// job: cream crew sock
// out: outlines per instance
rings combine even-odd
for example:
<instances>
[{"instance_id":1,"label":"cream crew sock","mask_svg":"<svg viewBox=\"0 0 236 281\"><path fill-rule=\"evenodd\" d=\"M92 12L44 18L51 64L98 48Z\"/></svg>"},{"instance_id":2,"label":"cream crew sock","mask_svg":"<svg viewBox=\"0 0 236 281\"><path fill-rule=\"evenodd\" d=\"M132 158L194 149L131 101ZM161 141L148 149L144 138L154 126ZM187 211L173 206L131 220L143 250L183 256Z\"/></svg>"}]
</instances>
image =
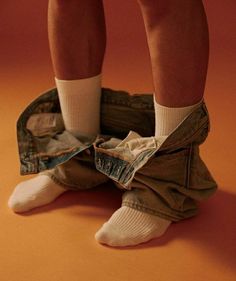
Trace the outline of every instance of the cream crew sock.
<instances>
[{"instance_id":1,"label":"cream crew sock","mask_svg":"<svg viewBox=\"0 0 236 281\"><path fill-rule=\"evenodd\" d=\"M121 247L128 246L134 246L160 236L166 231L171 222L162 218L130 208L126 206L123 206L117 210L111 217L100 229L95 235L95 238L99 243L106 244L110 246L117 246Z\"/></svg>"},{"instance_id":2,"label":"cream crew sock","mask_svg":"<svg viewBox=\"0 0 236 281\"><path fill-rule=\"evenodd\" d=\"M8 201L8 205L14 212L19 213L25 212L37 207L45 205L55 200L56 198L67 190L62 187L54 182L49 176L40 174L35 177L31 179L22 182L17 185L14 190Z\"/></svg>"},{"instance_id":3,"label":"cream crew sock","mask_svg":"<svg viewBox=\"0 0 236 281\"><path fill-rule=\"evenodd\" d=\"M168 107L161 105L156 102L155 95L153 95L154 106L155 110L155 136L165 135L169 135L185 118L189 114L202 103L203 100L193 105L192 105L185 107Z\"/></svg>"},{"instance_id":4,"label":"cream crew sock","mask_svg":"<svg viewBox=\"0 0 236 281\"><path fill-rule=\"evenodd\" d=\"M100 108L101 86L101 74L93 77L83 79L71 80L60 80L55 77L63 118L64 118L65 128L74 135L96 136L100 129ZM35 178L19 183L10 197L7 205L15 212L24 212L49 203L53 201L61 194L68 190L57 184L48 176L43 174L39 174Z\"/></svg>"},{"instance_id":5,"label":"cream crew sock","mask_svg":"<svg viewBox=\"0 0 236 281\"><path fill-rule=\"evenodd\" d=\"M100 110L101 88L101 81L102 75L100 74L93 77L75 80L60 80L56 78L55 79L58 91L62 114L64 120L65 128L75 136L82 135L96 136L100 131Z\"/></svg>"},{"instance_id":6,"label":"cream crew sock","mask_svg":"<svg viewBox=\"0 0 236 281\"><path fill-rule=\"evenodd\" d=\"M111 217L98 231L95 235L95 239L100 243L109 245L110 246L131 246L146 242L154 238L157 238L163 235L171 223L171 221L146 213L140 211L126 206L121 206ZM180 108L171 108L160 105L156 102L154 96L155 120L156 124L155 133L156 136L163 135L169 135L185 117L193 111L202 101L194 105Z\"/></svg>"}]
</instances>

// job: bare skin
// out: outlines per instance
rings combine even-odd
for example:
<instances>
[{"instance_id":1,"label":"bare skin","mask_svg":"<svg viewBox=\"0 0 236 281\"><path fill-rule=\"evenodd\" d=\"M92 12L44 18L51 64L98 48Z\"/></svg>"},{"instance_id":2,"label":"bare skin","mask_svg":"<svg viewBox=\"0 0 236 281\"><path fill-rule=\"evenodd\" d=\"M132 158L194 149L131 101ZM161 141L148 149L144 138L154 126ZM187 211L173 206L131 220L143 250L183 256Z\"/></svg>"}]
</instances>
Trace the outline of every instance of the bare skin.
<instances>
[{"instance_id":1,"label":"bare skin","mask_svg":"<svg viewBox=\"0 0 236 281\"><path fill-rule=\"evenodd\" d=\"M194 104L202 99L204 92L208 62L209 50L209 39L207 21L202 1L198 0L138 0L142 12L150 54L156 101L160 104L170 107L182 107Z\"/></svg>"},{"instance_id":2,"label":"bare skin","mask_svg":"<svg viewBox=\"0 0 236 281\"><path fill-rule=\"evenodd\" d=\"M48 27L49 43L55 76L59 79L64 80L82 79L94 76L101 74L106 45L106 29L103 5L102 0L49 0L48 11Z\"/></svg>"},{"instance_id":3,"label":"bare skin","mask_svg":"<svg viewBox=\"0 0 236 281\"><path fill-rule=\"evenodd\" d=\"M200 0L137 0L141 10L144 22L150 55L152 69L154 90L156 101L161 104L170 107L182 107L194 104L202 99L204 92L207 71L209 52L209 39L207 21L203 5ZM101 73L106 45L106 28L104 14L103 4L102 0L49 0L48 17L48 28L51 53L55 75L58 79L69 80L91 77Z\"/></svg>"}]
</instances>

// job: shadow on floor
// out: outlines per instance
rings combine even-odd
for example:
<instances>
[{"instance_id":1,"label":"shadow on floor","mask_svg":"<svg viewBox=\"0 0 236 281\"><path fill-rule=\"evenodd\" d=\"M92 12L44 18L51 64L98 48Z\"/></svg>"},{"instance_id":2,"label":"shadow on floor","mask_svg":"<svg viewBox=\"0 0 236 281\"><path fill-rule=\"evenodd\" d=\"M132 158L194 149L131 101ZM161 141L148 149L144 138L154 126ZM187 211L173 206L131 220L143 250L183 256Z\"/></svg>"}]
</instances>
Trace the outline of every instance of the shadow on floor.
<instances>
[{"instance_id":1,"label":"shadow on floor","mask_svg":"<svg viewBox=\"0 0 236 281\"><path fill-rule=\"evenodd\" d=\"M215 258L223 264L236 271L236 195L219 189L218 192L210 199L200 205L199 215L193 218L176 223L172 225L164 236L158 239L154 239L148 243L140 245L136 247L130 247L130 249L140 249L152 247L160 247L165 246L170 242L177 239L188 241L198 246L206 252L210 257Z\"/></svg>"},{"instance_id":2,"label":"shadow on floor","mask_svg":"<svg viewBox=\"0 0 236 281\"><path fill-rule=\"evenodd\" d=\"M195 245L199 245L199 248L204 248L210 256L213 256L231 268L236 268L236 195L235 195L219 189L216 194L206 202L200 204L199 215L193 218L176 223L173 223L164 236L158 239L154 239L146 243L134 247L116 248L120 250L130 249L128 250L137 250L149 248L166 246L170 242L174 240L179 239L191 242ZM100 187L97 187L91 190L75 192L71 191L64 194L51 204L33 210L20 215L25 216L29 216L36 215L43 212L49 212L55 209L63 209L74 205L87 206L93 207L80 210L76 215L96 216L100 216L104 217L104 221L109 218L114 211L119 208L121 203L122 191L114 187L112 183L108 183Z\"/></svg>"},{"instance_id":3,"label":"shadow on floor","mask_svg":"<svg viewBox=\"0 0 236 281\"><path fill-rule=\"evenodd\" d=\"M17 215L24 216L30 216L52 211L56 209L64 209L73 206L91 206L91 208L84 211L82 207L78 212L78 217L80 214L85 215L98 216L107 213L108 215L121 206L122 191L116 188L112 181L106 183L96 187L95 188L82 191L69 191L65 193L58 197L55 201L50 204L40 207L24 213L19 214Z\"/></svg>"}]
</instances>

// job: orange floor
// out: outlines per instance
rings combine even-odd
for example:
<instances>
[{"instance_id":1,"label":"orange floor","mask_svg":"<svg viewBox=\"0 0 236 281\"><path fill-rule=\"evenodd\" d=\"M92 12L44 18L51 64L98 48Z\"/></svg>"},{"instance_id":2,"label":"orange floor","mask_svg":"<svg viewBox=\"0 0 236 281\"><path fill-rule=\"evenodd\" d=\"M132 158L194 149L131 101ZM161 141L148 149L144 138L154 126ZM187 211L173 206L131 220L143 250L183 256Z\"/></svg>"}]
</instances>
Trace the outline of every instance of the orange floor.
<instances>
[{"instance_id":1,"label":"orange floor","mask_svg":"<svg viewBox=\"0 0 236 281\"><path fill-rule=\"evenodd\" d=\"M98 245L94 239L94 234L98 229L120 205L121 195L118 190L110 186L103 186L87 192L69 192L60 197L52 204L21 215L14 214L7 206L7 201L14 187L19 181L29 178L20 176L16 141L15 126L16 120L25 106L41 92L54 86L52 69L48 60L32 65L19 66L15 65L5 66L1 71L0 120L1 127L0 144L1 167L0 182L0 220L1 224L0 239L0 281L7 281L69 281L145 281L197 281L204 280L211 281L236 280L236 184L235 176L236 152L235 108L236 104L235 89L235 66L226 53L212 53L209 68L205 96L211 118L211 131L207 140L202 146L201 152L204 159L219 185L218 192L206 202L201 205L200 214L195 218L172 225L164 237L139 246L126 249L115 249ZM108 63L108 58L105 64L103 85L117 89L124 89L133 92L151 92L151 80L147 65L134 75L132 71L123 72L118 60L113 61L117 68Z\"/></svg>"},{"instance_id":2,"label":"orange floor","mask_svg":"<svg viewBox=\"0 0 236 281\"><path fill-rule=\"evenodd\" d=\"M212 120L212 130L206 142L202 147L202 154L206 162L219 184L219 191L207 202L202 204L200 213L198 217L172 225L164 237L139 246L127 249L114 249L97 244L93 236L102 223L106 221L116 208L120 206L121 196L119 191L112 187L106 186L87 192L74 193L70 192L60 197L52 204L21 215L14 214L7 206L7 201L15 185L20 181L29 177L20 177L15 132L15 121L22 110L34 97L44 90L53 86L53 75L49 64L25 68L23 72L15 67L6 68L1 80L0 113L1 130L0 147L1 162L0 211L1 230L0 235L0 275L1 281L24 281L28 280L41 281L45 280L56 281L73 281L82 280L86 281L129 280L141 281L146 280L156 281L183 280L233 281L236 277L236 223L235 158L236 154L235 141L235 105L233 73L233 65L223 57L219 56L217 60L213 58L210 62L206 91L206 99ZM144 73L139 73L142 84L122 83L118 82L114 74L105 69L103 85L115 88L119 88L121 84L123 89L131 91L150 89L150 77L146 77ZM129 75L126 81L133 81Z\"/></svg>"}]
</instances>

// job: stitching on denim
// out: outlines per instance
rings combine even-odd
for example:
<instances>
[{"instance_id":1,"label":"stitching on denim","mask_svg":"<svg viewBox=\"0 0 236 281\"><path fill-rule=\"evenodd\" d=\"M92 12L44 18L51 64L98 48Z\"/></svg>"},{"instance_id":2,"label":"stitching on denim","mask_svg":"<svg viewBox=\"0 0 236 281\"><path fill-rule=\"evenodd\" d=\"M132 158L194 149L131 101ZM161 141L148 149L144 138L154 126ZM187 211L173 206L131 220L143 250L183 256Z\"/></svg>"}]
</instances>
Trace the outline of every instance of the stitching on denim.
<instances>
[{"instance_id":1,"label":"stitching on denim","mask_svg":"<svg viewBox=\"0 0 236 281\"><path fill-rule=\"evenodd\" d=\"M192 159L193 148L193 144L191 142L189 149L187 158L186 169L185 184L185 188L187 189L189 188L190 180L190 170Z\"/></svg>"}]
</instances>

